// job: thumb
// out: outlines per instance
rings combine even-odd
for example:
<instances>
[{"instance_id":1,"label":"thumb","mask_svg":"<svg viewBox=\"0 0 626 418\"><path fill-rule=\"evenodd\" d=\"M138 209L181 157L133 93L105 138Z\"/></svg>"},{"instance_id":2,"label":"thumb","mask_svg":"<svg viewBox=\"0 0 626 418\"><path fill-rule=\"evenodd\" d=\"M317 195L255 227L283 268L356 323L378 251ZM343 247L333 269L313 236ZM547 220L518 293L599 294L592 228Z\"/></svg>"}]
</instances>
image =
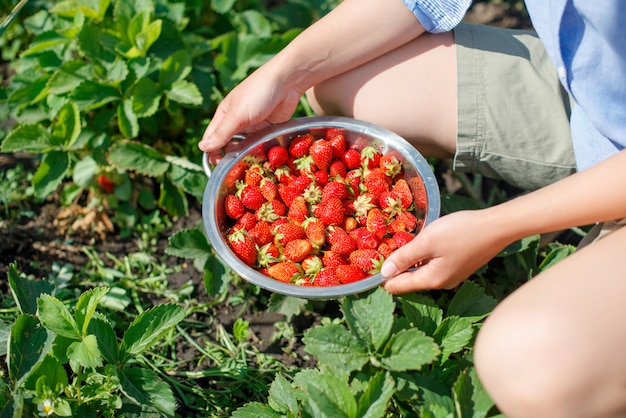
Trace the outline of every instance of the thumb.
<instances>
[{"instance_id":1,"label":"thumb","mask_svg":"<svg viewBox=\"0 0 626 418\"><path fill-rule=\"evenodd\" d=\"M228 117L227 113L218 109L205 131L201 140L197 146L204 152L213 152L222 148L225 144L229 142L232 138L241 128L234 117Z\"/></svg>"},{"instance_id":2,"label":"thumb","mask_svg":"<svg viewBox=\"0 0 626 418\"><path fill-rule=\"evenodd\" d=\"M418 234L415 238L389 255L381 267L380 274L386 279L393 277L405 271L409 268L427 261L430 255L426 250Z\"/></svg>"}]
</instances>

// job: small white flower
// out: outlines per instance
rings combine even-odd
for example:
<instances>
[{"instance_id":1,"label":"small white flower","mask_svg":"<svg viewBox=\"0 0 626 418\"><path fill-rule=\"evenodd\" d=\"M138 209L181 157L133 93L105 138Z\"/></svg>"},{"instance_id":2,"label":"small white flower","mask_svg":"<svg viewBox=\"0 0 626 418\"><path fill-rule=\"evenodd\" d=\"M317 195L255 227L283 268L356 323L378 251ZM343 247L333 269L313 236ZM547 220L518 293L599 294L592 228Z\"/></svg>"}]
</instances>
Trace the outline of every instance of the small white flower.
<instances>
[{"instance_id":1,"label":"small white flower","mask_svg":"<svg viewBox=\"0 0 626 418\"><path fill-rule=\"evenodd\" d=\"M44 417L50 416L54 414L53 402L49 399L45 399L44 401L37 406L39 416Z\"/></svg>"}]
</instances>

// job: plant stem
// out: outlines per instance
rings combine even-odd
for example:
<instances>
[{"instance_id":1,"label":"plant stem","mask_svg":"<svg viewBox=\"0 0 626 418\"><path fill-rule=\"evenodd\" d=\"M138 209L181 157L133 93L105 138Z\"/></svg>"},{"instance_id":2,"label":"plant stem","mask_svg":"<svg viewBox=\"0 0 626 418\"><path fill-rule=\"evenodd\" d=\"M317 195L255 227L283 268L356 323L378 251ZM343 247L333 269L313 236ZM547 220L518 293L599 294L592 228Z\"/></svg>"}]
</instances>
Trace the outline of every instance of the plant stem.
<instances>
[{"instance_id":1,"label":"plant stem","mask_svg":"<svg viewBox=\"0 0 626 418\"><path fill-rule=\"evenodd\" d=\"M20 0L16 6L15 6L11 12L0 25L0 36L2 36L4 32L12 22L21 10L26 4L29 0Z\"/></svg>"}]
</instances>

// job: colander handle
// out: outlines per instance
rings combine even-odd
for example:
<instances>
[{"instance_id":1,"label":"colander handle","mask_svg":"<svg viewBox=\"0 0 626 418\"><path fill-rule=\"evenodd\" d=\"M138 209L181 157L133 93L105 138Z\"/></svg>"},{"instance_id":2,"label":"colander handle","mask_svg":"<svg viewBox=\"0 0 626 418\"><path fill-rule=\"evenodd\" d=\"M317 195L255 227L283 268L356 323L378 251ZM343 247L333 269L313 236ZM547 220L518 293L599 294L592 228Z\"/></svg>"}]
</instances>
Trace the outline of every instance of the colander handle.
<instances>
[{"instance_id":1,"label":"colander handle","mask_svg":"<svg viewBox=\"0 0 626 418\"><path fill-rule=\"evenodd\" d=\"M209 153L204 152L206 153L203 153L202 162L203 168L208 178L210 178L210 177L212 173L211 164L209 161ZM237 134L232 137L231 141L234 140L241 141L247 138L243 135Z\"/></svg>"}]
</instances>

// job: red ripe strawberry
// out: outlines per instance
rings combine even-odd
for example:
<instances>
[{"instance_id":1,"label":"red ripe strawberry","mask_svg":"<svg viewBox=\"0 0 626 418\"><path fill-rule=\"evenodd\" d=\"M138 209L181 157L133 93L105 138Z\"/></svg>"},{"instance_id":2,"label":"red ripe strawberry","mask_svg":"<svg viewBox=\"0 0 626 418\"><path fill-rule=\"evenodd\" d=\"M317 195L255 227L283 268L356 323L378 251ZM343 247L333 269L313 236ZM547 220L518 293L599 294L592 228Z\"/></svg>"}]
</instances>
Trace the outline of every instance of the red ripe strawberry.
<instances>
[{"instance_id":1,"label":"red ripe strawberry","mask_svg":"<svg viewBox=\"0 0 626 418\"><path fill-rule=\"evenodd\" d=\"M302 260L301 265L306 275L314 275L318 273L323 267L322 260L316 255L309 255Z\"/></svg>"},{"instance_id":2,"label":"red ripe strawberry","mask_svg":"<svg viewBox=\"0 0 626 418\"><path fill-rule=\"evenodd\" d=\"M411 241L414 237L414 235L409 232L401 231L397 231L399 232L394 233L392 237L396 245L396 248L399 248Z\"/></svg>"},{"instance_id":3,"label":"red ripe strawberry","mask_svg":"<svg viewBox=\"0 0 626 418\"><path fill-rule=\"evenodd\" d=\"M368 230L376 235L380 240L386 235L387 231L387 225L386 218L384 214L381 210L377 208L372 208L368 213L366 222L366 226Z\"/></svg>"},{"instance_id":4,"label":"red ripe strawberry","mask_svg":"<svg viewBox=\"0 0 626 418\"><path fill-rule=\"evenodd\" d=\"M363 179L363 183L368 192L372 193L379 196L384 192L389 190L389 178L384 174L380 168L375 168L367 171L364 175Z\"/></svg>"},{"instance_id":5,"label":"red ripe strawberry","mask_svg":"<svg viewBox=\"0 0 626 418\"><path fill-rule=\"evenodd\" d=\"M330 181L323 189L322 202L326 201L331 197L335 197L341 200L347 199L348 195L348 190L347 185L339 181Z\"/></svg>"},{"instance_id":6,"label":"red ripe strawberry","mask_svg":"<svg viewBox=\"0 0 626 418\"><path fill-rule=\"evenodd\" d=\"M374 249L358 249L350 254L349 258L350 264L354 265L358 267L364 272L369 274L373 274L377 273L380 269L384 260L384 257Z\"/></svg>"},{"instance_id":7,"label":"red ripe strawberry","mask_svg":"<svg viewBox=\"0 0 626 418\"><path fill-rule=\"evenodd\" d=\"M336 268L336 273L337 277L342 284L346 284L354 282L361 280L366 277L366 273L358 267L354 265L341 265Z\"/></svg>"},{"instance_id":8,"label":"red ripe strawberry","mask_svg":"<svg viewBox=\"0 0 626 418\"><path fill-rule=\"evenodd\" d=\"M312 158L315 164L320 170L327 171L329 170L333 157L333 149L330 143L324 139L321 139L314 141L309 150L309 154Z\"/></svg>"},{"instance_id":9,"label":"red ripe strawberry","mask_svg":"<svg viewBox=\"0 0 626 418\"><path fill-rule=\"evenodd\" d=\"M286 214L286 207L281 201L277 200L273 200L270 202L265 202L255 213L255 218L259 221L263 220L271 223L275 221Z\"/></svg>"},{"instance_id":10,"label":"red ripe strawberry","mask_svg":"<svg viewBox=\"0 0 626 418\"><path fill-rule=\"evenodd\" d=\"M234 166L225 178L224 182L228 188L234 188L238 181L243 181L245 176L246 171L248 166L244 161L240 161L234 165Z\"/></svg>"},{"instance_id":11,"label":"red ripe strawberry","mask_svg":"<svg viewBox=\"0 0 626 418\"><path fill-rule=\"evenodd\" d=\"M301 176L294 177L290 185L293 186L298 193L301 194L310 186L312 182L311 178L305 175L299 175Z\"/></svg>"},{"instance_id":12,"label":"red ripe strawberry","mask_svg":"<svg viewBox=\"0 0 626 418\"><path fill-rule=\"evenodd\" d=\"M341 284L334 269L324 268L315 275L313 283L314 286L322 287L337 286Z\"/></svg>"},{"instance_id":13,"label":"red ripe strawberry","mask_svg":"<svg viewBox=\"0 0 626 418\"><path fill-rule=\"evenodd\" d=\"M250 236L254 239L255 243L260 247L265 245L273 241L274 236L270 228L270 223L266 221L260 220L249 232Z\"/></svg>"},{"instance_id":14,"label":"red ripe strawberry","mask_svg":"<svg viewBox=\"0 0 626 418\"><path fill-rule=\"evenodd\" d=\"M312 249L311 243L306 239L295 239L285 244L283 255L289 260L296 262L300 262L311 253Z\"/></svg>"},{"instance_id":15,"label":"red ripe strawberry","mask_svg":"<svg viewBox=\"0 0 626 418\"><path fill-rule=\"evenodd\" d=\"M359 168L347 171L345 178L349 185L353 195L356 196L363 192L365 190L361 190L361 184L363 177L363 171Z\"/></svg>"},{"instance_id":16,"label":"red ripe strawberry","mask_svg":"<svg viewBox=\"0 0 626 418\"><path fill-rule=\"evenodd\" d=\"M259 185L260 190L262 194L267 201L271 201L276 199L277 193L277 184L269 178L263 177Z\"/></svg>"},{"instance_id":17,"label":"red ripe strawberry","mask_svg":"<svg viewBox=\"0 0 626 418\"><path fill-rule=\"evenodd\" d=\"M230 194L225 197L224 208L226 215L231 218L236 220L242 217L246 210L245 206L243 204L239 198L232 194Z\"/></svg>"},{"instance_id":18,"label":"red ripe strawberry","mask_svg":"<svg viewBox=\"0 0 626 418\"><path fill-rule=\"evenodd\" d=\"M289 208L287 213L287 217L294 223L300 225L309 215L309 209L307 203L305 199L302 195L297 195L293 200Z\"/></svg>"},{"instance_id":19,"label":"red ripe strawberry","mask_svg":"<svg viewBox=\"0 0 626 418\"><path fill-rule=\"evenodd\" d=\"M416 209L417 208L422 211L426 210L427 206L427 199L426 190L424 185L422 181L416 177L407 180L408 185L414 197Z\"/></svg>"},{"instance_id":20,"label":"red ripe strawberry","mask_svg":"<svg viewBox=\"0 0 626 418\"><path fill-rule=\"evenodd\" d=\"M278 185L278 193L283 202L287 207L291 205L294 199L302 193L293 184L286 185L282 183Z\"/></svg>"},{"instance_id":21,"label":"red ripe strawberry","mask_svg":"<svg viewBox=\"0 0 626 418\"><path fill-rule=\"evenodd\" d=\"M359 168L361 165L361 155L359 151L355 149L347 149L341 157L341 160L344 164L348 170Z\"/></svg>"},{"instance_id":22,"label":"red ripe strawberry","mask_svg":"<svg viewBox=\"0 0 626 418\"><path fill-rule=\"evenodd\" d=\"M237 230L241 229L247 231L251 230L256 224L256 220L255 215L251 212L247 212L242 215L242 217L233 225L232 230Z\"/></svg>"},{"instance_id":23,"label":"red ripe strawberry","mask_svg":"<svg viewBox=\"0 0 626 418\"><path fill-rule=\"evenodd\" d=\"M353 217L346 217L342 226L347 232L351 232L353 230L358 227L358 223L356 219Z\"/></svg>"},{"instance_id":24,"label":"red ripe strawberry","mask_svg":"<svg viewBox=\"0 0 626 418\"><path fill-rule=\"evenodd\" d=\"M331 245L330 249L334 252L344 256L348 256L349 254L357 249L357 245L356 240L340 227L331 227L328 232L328 241Z\"/></svg>"},{"instance_id":25,"label":"red ripe strawberry","mask_svg":"<svg viewBox=\"0 0 626 418\"><path fill-rule=\"evenodd\" d=\"M306 155L295 160L295 165L301 176L308 176L312 175L318 169L313 159L310 155Z\"/></svg>"},{"instance_id":26,"label":"red ripe strawberry","mask_svg":"<svg viewBox=\"0 0 626 418\"><path fill-rule=\"evenodd\" d=\"M257 248L254 241L250 235L243 230L237 230L228 236L228 242L233 252L248 266L254 266L257 260Z\"/></svg>"},{"instance_id":27,"label":"red ripe strawberry","mask_svg":"<svg viewBox=\"0 0 626 418\"><path fill-rule=\"evenodd\" d=\"M280 145L273 145L269 150L267 155L268 161L272 169L275 169L286 164L289 156L288 150L284 147Z\"/></svg>"},{"instance_id":28,"label":"red ripe strawberry","mask_svg":"<svg viewBox=\"0 0 626 418\"><path fill-rule=\"evenodd\" d=\"M263 178L264 174L264 170L260 164L252 164L248 169L245 174L244 180L245 184L256 186L259 186Z\"/></svg>"},{"instance_id":29,"label":"red ripe strawberry","mask_svg":"<svg viewBox=\"0 0 626 418\"><path fill-rule=\"evenodd\" d=\"M343 222L345 209L344 208L342 200L336 197L329 197L326 201L322 201L314 210L314 214L323 222L325 226L336 225L341 225Z\"/></svg>"},{"instance_id":30,"label":"red ripe strawberry","mask_svg":"<svg viewBox=\"0 0 626 418\"><path fill-rule=\"evenodd\" d=\"M321 248L325 244L326 240L326 230L325 226L321 221L316 218L311 217L306 219L302 224L305 230L306 235L309 240L311 244L317 248Z\"/></svg>"},{"instance_id":31,"label":"red ripe strawberry","mask_svg":"<svg viewBox=\"0 0 626 418\"><path fill-rule=\"evenodd\" d=\"M319 203L322 199L323 191L321 187L315 184L311 184L303 191L302 195L307 203L312 204Z\"/></svg>"},{"instance_id":32,"label":"red ripe strawberry","mask_svg":"<svg viewBox=\"0 0 626 418\"><path fill-rule=\"evenodd\" d=\"M259 249L257 256L257 264L262 267L268 267L279 262L280 252L277 246L273 243L268 243Z\"/></svg>"},{"instance_id":33,"label":"red ripe strawberry","mask_svg":"<svg viewBox=\"0 0 626 418\"><path fill-rule=\"evenodd\" d=\"M346 149L346 143L345 136L341 133L329 134L327 133L326 138L330 143L333 150L333 159L340 159L344 153Z\"/></svg>"},{"instance_id":34,"label":"red ripe strawberry","mask_svg":"<svg viewBox=\"0 0 626 418\"><path fill-rule=\"evenodd\" d=\"M406 180L402 179L398 179L392 186L392 191L400 197L402 204L405 209L409 208L413 202L413 195L409 186Z\"/></svg>"},{"instance_id":35,"label":"red ripe strawberry","mask_svg":"<svg viewBox=\"0 0 626 418\"><path fill-rule=\"evenodd\" d=\"M323 187L327 184L329 180L329 176L328 172L320 170L318 170L313 173L315 182L318 186Z\"/></svg>"},{"instance_id":36,"label":"red ripe strawberry","mask_svg":"<svg viewBox=\"0 0 626 418\"><path fill-rule=\"evenodd\" d=\"M392 248L387 242L382 242L384 243L381 243L377 249L377 250L383 257L388 258L394 250Z\"/></svg>"},{"instance_id":37,"label":"red ripe strawberry","mask_svg":"<svg viewBox=\"0 0 626 418\"><path fill-rule=\"evenodd\" d=\"M103 190L108 193L112 193L114 190L116 185L113 181L109 179L106 175L102 174L97 179L98 183Z\"/></svg>"},{"instance_id":38,"label":"red ripe strawberry","mask_svg":"<svg viewBox=\"0 0 626 418\"><path fill-rule=\"evenodd\" d=\"M389 226L389 231L392 233L403 231L408 232L412 232L416 229L418 224L417 219L411 212L402 212L394 217Z\"/></svg>"},{"instance_id":39,"label":"red ripe strawberry","mask_svg":"<svg viewBox=\"0 0 626 418\"><path fill-rule=\"evenodd\" d=\"M289 153L292 157L297 158L303 157L309 153L309 150L312 144L314 139L312 135L308 134L303 134L293 139L293 140L289 146Z\"/></svg>"},{"instance_id":40,"label":"red ripe strawberry","mask_svg":"<svg viewBox=\"0 0 626 418\"><path fill-rule=\"evenodd\" d=\"M380 196L380 208L391 217L403 212L405 208L404 208L402 200L400 196L392 190L391 191L383 192Z\"/></svg>"},{"instance_id":41,"label":"red ripe strawberry","mask_svg":"<svg viewBox=\"0 0 626 418\"><path fill-rule=\"evenodd\" d=\"M300 276L301 272L299 266L295 262L289 261L283 261L285 262L280 262L269 267L268 272L271 277L277 280L282 282L289 283L296 280Z\"/></svg>"},{"instance_id":42,"label":"red ripe strawberry","mask_svg":"<svg viewBox=\"0 0 626 418\"><path fill-rule=\"evenodd\" d=\"M375 234L364 227L358 227L349 232L352 237L356 240L358 249L375 249L379 246L381 241Z\"/></svg>"},{"instance_id":43,"label":"red ripe strawberry","mask_svg":"<svg viewBox=\"0 0 626 418\"><path fill-rule=\"evenodd\" d=\"M340 134L344 135L344 129L342 128L333 127L331 128L327 128L324 134L325 135L325 139L330 140L335 136Z\"/></svg>"},{"instance_id":44,"label":"red ripe strawberry","mask_svg":"<svg viewBox=\"0 0 626 418\"><path fill-rule=\"evenodd\" d=\"M274 170L274 175L278 182L285 184L289 184L292 180L293 171L288 167L288 166L284 165Z\"/></svg>"},{"instance_id":45,"label":"red ripe strawberry","mask_svg":"<svg viewBox=\"0 0 626 418\"><path fill-rule=\"evenodd\" d=\"M274 241L276 245L284 247L287 243L296 239L302 239L306 237L306 233L302 227L298 225L290 223L285 223L278 225L274 231L275 235L274 237Z\"/></svg>"},{"instance_id":46,"label":"red ripe strawberry","mask_svg":"<svg viewBox=\"0 0 626 418\"><path fill-rule=\"evenodd\" d=\"M267 267L263 267L263 266L257 269L258 272L266 276L270 277L269 270Z\"/></svg>"},{"instance_id":47,"label":"red ripe strawberry","mask_svg":"<svg viewBox=\"0 0 626 418\"><path fill-rule=\"evenodd\" d=\"M381 153L373 146L365 146L361 151L361 165L365 168L371 169L376 168L380 166Z\"/></svg>"},{"instance_id":48,"label":"red ripe strawberry","mask_svg":"<svg viewBox=\"0 0 626 418\"><path fill-rule=\"evenodd\" d=\"M238 196L245 207L251 210L255 211L261 207L261 206L266 200L258 186L248 185L244 185L237 193Z\"/></svg>"},{"instance_id":49,"label":"red ripe strawberry","mask_svg":"<svg viewBox=\"0 0 626 418\"><path fill-rule=\"evenodd\" d=\"M376 205L373 201L374 199L374 195L367 193L369 194L363 194L358 196L354 201L353 205L355 217L365 217L370 210L376 207Z\"/></svg>"},{"instance_id":50,"label":"red ripe strawberry","mask_svg":"<svg viewBox=\"0 0 626 418\"><path fill-rule=\"evenodd\" d=\"M387 176L392 178L396 176L401 173L402 166L399 160L395 156L389 155L384 155L380 157L379 166Z\"/></svg>"},{"instance_id":51,"label":"red ripe strawberry","mask_svg":"<svg viewBox=\"0 0 626 418\"><path fill-rule=\"evenodd\" d=\"M334 160L331 164L329 170L329 177L334 178L340 177L341 178L345 178L347 174L347 170L345 164L340 160Z\"/></svg>"},{"instance_id":52,"label":"red ripe strawberry","mask_svg":"<svg viewBox=\"0 0 626 418\"><path fill-rule=\"evenodd\" d=\"M347 264L347 260L341 255L331 250L329 250L324 252L322 259L322 263L324 267L330 268L334 269L340 265Z\"/></svg>"}]
</instances>

